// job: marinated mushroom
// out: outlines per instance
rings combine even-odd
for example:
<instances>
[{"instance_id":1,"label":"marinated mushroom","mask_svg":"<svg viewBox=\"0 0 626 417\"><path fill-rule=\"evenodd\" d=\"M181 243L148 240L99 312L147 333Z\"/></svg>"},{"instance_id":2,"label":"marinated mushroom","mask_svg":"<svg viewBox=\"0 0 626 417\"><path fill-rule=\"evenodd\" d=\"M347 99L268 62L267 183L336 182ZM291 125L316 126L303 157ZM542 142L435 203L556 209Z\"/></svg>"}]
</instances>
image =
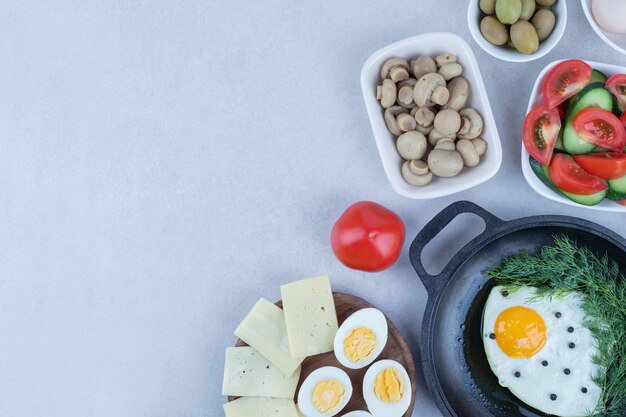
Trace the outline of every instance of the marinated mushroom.
<instances>
[{"instance_id":1,"label":"marinated mushroom","mask_svg":"<svg viewBox=\"0 0 626 417\"><path fill-rule=\"evenodd\" d=\"M434 103L440 105L445 105L449 98L449 92L446 87L446 83L443 77L437 73L429 73L420 78L417 82L414 89L414 102L420 107L427 107Z\"/></svg>"},{"instance_id":2,"label":"marinated mushroom","mask_svg":"<svg viewBox=\"0 0 626 417\"><path fill-rule=\"evenodd\" d=\"M449 138L441 138L441 139L437 141L436 146L438 149L449 150L451 151L456 149L456 146L454 140Z\"/></svg>"},{"instance_id":3,"label":"marinated mushroom","mask_svg":"<svg viewBox=\"0 0 626 417\"><path fill-rule=\"evenodd\" d=\"M456 144L456 148L457 152L461 155L464 165L468 167L473 167L477 166L480 161L480 158L473 144L470 140L466 139L460 139Z\"/></svg>"},{"instance_id":4,"label":"marinated mushroom","mask_svg":"<svg viewBox=\"0 0 626 417\"><path fill-rule=\"evenodd\" d=\"M447 145L443 143L438 145L429 153L428 160L428 167L433 174L442 177L452 177L458 175L463 167L463 160L460 154L455 150L442 149Z\"/></svg>"},{"instance_id":5,"label":"marinated mushroom","mask_svg":"<svg viewBox=\"0 0 626 417\"><path fill-rule=\"evenodd\" d=\"M445 138L453 141L456 140L456 134L447 135L443 135L435 129L433 128L430 132L428 136L428 140L430 145L432 146L436 146L439 141L440 140Z\"/></svg>"},{"instance_id":6,"label":"marinated mushroom","mask_svg":"<svg viewBox=\"0 0 626 417\"><path fill-rule=\"evenodd\" d=\"M384 118L386 125L388 129L393 135L398 136L402 134L402 130L401 130L397 120L397 116L408 112L405 108L395 105L397 106L392 106L386 109L384 113Z\"/></svg>"},{"instance_id":7,"label":"marinated mushroom","mask_svg":"<svg viewBox=\"0 0 626 417\"><path fill-rule=\"evenodd\" d=\"M433 173L429 172L428 165L424 161L418 160L413 160L411 161L406 161L402 166L401 172L403 177L409 184L417 186L422 186L426 185L431 182Z\"/></svg>"},{"instance_id":8,"label":"marinated mushroom","mask_svg":"<svg viewBox=\"0 0 626 417\"><path fill-rule=\"evenodd\" d=\"M469 94L469 85L466 79L462 77L456 77L448 82L447 87L450 93L449 101L442 107L445 109L452 109L458 111L464 108L468 98Z\"/></svg>"},{"instance_id":9,"label":"marinated mushroom","mask_svg":"<svg viewBox=\"0 0 626 417\"><path fill-rule=\"evenodd\" d=\"M410 78L397 84L398 91L397 96L397 103L402 106L408 109L411 109L417 106L414 102L413 97L413 93L414 87L417 81L416 79Z\"/></svg>"},{"instance_id":10,"label":"marinated mushroom","mask_svg":"<svg viewBox=\"0 0 626 417\"><path fill-rule=\"evenodd\" d=\"M487 149L487 142L481 138L473 138L475 139L471 139L471 141L475 148L479 156L481 156L485 154Z\"/></svg>"},{"instance_id":11,"label":"marinated mushroom","mask_svg":"<svg viewBox=\"0 0 626 417\"><path fill-rule=\"evenodd\" d=\"M434 60L429 56L424 55L417 58L410 63L410 68L413 75L416 79L420 79L423 76L429 73L437 72L437 66Z\"/></svg>"},{"instance_id":12,"label":"marinated mushroom","mask_svg":"<svg viewBox=\"0 0 626 417\"><path fill-rule=\"evenodd\" d=\"M424 135L417 131L409 131L399 136L396 142L396 147L400 156L406 160L422 159L425 154L427 147L427 141Z\"/></svg>"},{"instance_id":13,"label":"marinated mushroom","mask_svg":"<svg viewBox=\"0 0 626 417\"><path fill-rule=\"evenodd\" d=\"M428 107L419 107L414 114L417 124L423 127L431 127L433 124L435 116L435 112Z\"/></svg>"},{"instance_id":14,"label":"marinated mushroom","mask_svg":"<svg viewBox=\"0 0 626 417\"><path fill-rule=\"evenodd\" d=\"M397 82L405 80L409 78L409 66L406 60L399 58L391 58L384 63L381 69L381 79L384 79L388 77L394 82L398 83Z\"/></svg>"},{"instance_id":15,"label":"marinated mushroom","mask_svg":"<svg viewBox=\"0 0 626 417\"><path fill-rule=\"evenodd\" d=\"M461 119L461 126L459 130L457 135L459 139L473 139L477 137L482 133L483 125L483 120L479 113L475 110L470 108L465 108L459 112Z\"/></svg>"},{"instance_id":16,"label":"marinated mushroom","mask_svg":"<svg viewBox=\"0 0 626 417\"><path fill-rule=\"evenodd\" d=\"M447 81L452 79L461 75L463 71L463 69L461 65L457 63L451 63L443 65L439 68L438 73Z\"/></svg>"},{"instance_id":17,"label":"marinated mushroom","mask_svg":"<svg viewBox=\"0 0 626 417\"><path fill-rule=\"evenodd\" d=\"M429 135L434 129L434 128L432 125L428 127L425 127L418 124L416 127L416 131L417 131L425 135Z\"/></svg>"},{"instance_id":18,"label":"marinated mushroom","mask_svg":"<svg viewBox=\"0 0 626 417\"><path fill-rule=\"evenodd\" d=\"M380 102L382 107L386 108L390 107L395 104L396 100L397 90L396 84L390 79L384 79L381 85L377 86L377 92L376 97Z\"/></svg>"},{"instance_id":19,"label":"marinated mushroom","mask_svg":"<svg viewBox=\"0 0 626 417\"><path fill-rule=\"evenodd\" d=\"M440 68L444 66L449 64L453 64L457 62L457 56L451 53L446 53L438 56L435 59L436 64L438 68Z\"/></svg>"},{"instance_id":20,"label":"marinated mushroom","mask_svg":"<svg viewBox=\"0 0 626 417\"><path fill-rule=\"evenodd\" d=\"M402 113L397 116L396 119L401 131L406 132L410 131L415 129L417 125L415 118L408 113Z\"/></svg>"},{"instance_id":21,"label":"marinated mushroom","mask_svg":"<svg viewBox=\"0 0 626 417\"><path fill-rule=\"evenodd\" d=\"M457 133L461 126L461 117L457 111L450 109L445 109L437 113L434 120L434 127L437 132L444 136L449 136Z\"/></svg>"}]
</instances>

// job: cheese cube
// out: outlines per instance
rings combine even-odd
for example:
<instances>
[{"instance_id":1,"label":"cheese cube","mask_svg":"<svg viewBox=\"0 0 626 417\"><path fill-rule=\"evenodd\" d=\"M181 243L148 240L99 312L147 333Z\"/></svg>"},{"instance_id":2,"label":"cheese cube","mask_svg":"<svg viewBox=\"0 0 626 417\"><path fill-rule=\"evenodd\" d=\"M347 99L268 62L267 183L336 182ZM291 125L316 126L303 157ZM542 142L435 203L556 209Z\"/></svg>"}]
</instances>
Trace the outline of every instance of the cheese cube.
<instances>
[{"instance_id":1,"label":"cheese cube","mask_svg":"<svg viewBox=\"0 0 626 417\"><path fill-rule=\"evenodd\" d=\"M309 356L333 351L334 338L338 329L336 310L328 276L324 275L286 284L281 286L281 290L285 320L289 342L290 353L292 357Z\"/></svg>"},{"instance_id":2,"label":"cheese cube","mask_svg":"<svg viewBox=\"0 0 626 417\"><path fill-rule=\"evenodd\" d=\"M291 376L287 376L254 349L250 347L231 347L226 349L224 375L222 391L222 395L229 396L244 396L271 397L293 399L300 376L300 367Z\"/></svg>"},{"instance_id":3,"label":"cheese cube","mask_svg":"<svg viewBox=\"0 0 626 417\"><path fill-rule=\"evenodd\" d=\"M300 357L292 358L290 354L289 344L283 311L278 307L265 299L260 299L240 324L235 331L235 335L237 336L260 353L283 373L288 376L292 375L300 365L305 357Z\"/></svg>"},{"instance_id":4,"label":"cheese cube","mask_svg":"<svg viewBox=\"0 0 626 417\"><path fill-rule=\"evenodd\" d=\"M234 401L224 404L224 409L225 417L299 417L294 401L290 399L267 398L257 397L242 397Z\"/></svg>"}]
</instances>

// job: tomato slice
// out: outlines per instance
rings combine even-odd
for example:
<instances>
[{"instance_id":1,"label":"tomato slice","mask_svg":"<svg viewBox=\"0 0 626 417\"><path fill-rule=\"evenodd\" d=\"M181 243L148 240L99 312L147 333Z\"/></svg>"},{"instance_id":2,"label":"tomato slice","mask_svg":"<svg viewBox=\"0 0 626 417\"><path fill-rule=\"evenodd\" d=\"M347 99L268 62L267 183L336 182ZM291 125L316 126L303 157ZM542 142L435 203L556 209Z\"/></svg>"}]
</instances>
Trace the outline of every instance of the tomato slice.
<instances>
[{"instance_id":1,"label":"tomato slice","mask_svg":"<svg viewBox=\"0 0 626 417\"><path fill-rule=\"evenodd\" d=\"M566 116L565 103L561 103L556 107L557 109L561 120L565 120L566 118Z\"/></svg>"},{"instance_id":2,"label":"tomato slice","mask_svg":"<svg viewBox=\"0 0 626 417\"><path fill-rule=\"evenodd\" d=\"M586 62L578 60L567 60L558 64L549 71L545 77L542 89L544 100L549 108L554 108L582 90L590 81L593 69Z\"/></svg>"},{"instance_id":3,"label":"tomato slice","mask_svg":"<svg viewBox=\"0 0 626 417\"><path fill-rule=\"evenodd\" d=\"M573 127L582 139L603 148L613 150L620 153L623 152L626 141L626 129L623 123L612 113L599 107L588 107L583 110L574 118Z\"/></svg>"},{"instance_id":4,"label":"tomato slice","mask_svg":"<svg viewBox=\"0 0 626 417\"><path fill-rule=\"evenodd\" d=\"M575 161L588 173L604 179L615 179L620 178L626 175L626 154L622 153L606 152L602 152L600 153L594 153L583 155L572 155Z\"/></svg>"},{"instance_id":5,"label":"tomato slice","mask_svg":"<svg viewBox=\"0 0 626 417\"><path fill-rule=\"evenodd\" d=\"M579 195L591 195L607 189L608 185L606 181L596 176L590 174L581 168L570 156L563 154L557 154L553 157L548 169L550 178L556 187L563 191Z\"/></svg>"},{"instance_id":6,"label":"tomato slice","mask_svg":"<svg viewBox=\"0 0 626 417\"><path fill-rule=\"evenodd\" d=\"M626 206L626 199L622 200L615 201L616 203L622 205L622 206Z\"/></svg>"},{"instance_id":7,"label":"tomato slice","mask_svg":"<svg viewBox=\"0 0 626 417\"><path fill-rule=\"evenodd\" d=\"M621 120L625 127L626 127L626 111L623 112L625 113L622 113L620 120Z\"/></svg>"},{"instance_id":8,"label":"tomato slice","mask_svg":"<svg viewBox=\"0 0 626 417\"><path fill-rule=\"evenodd\" d=\"M605 85L608 90L617 98L619 104L621 105L622 109L626 110L626 74L617 74L612 76L607 80Z\"/></svg>"},{"instance_id":9,"label":"tomato slice","mask_svg":"<svg viewBox=\"0 0 626 417\"><path fill-rule=\"evenodd\" d=\"M525 147L529 154L543 165L549 165L561 126L561 120L557 109L550 109L544 104L539 104L532 108L524 121L523 130L523 142Z\"/></svg>"}]
</instances>

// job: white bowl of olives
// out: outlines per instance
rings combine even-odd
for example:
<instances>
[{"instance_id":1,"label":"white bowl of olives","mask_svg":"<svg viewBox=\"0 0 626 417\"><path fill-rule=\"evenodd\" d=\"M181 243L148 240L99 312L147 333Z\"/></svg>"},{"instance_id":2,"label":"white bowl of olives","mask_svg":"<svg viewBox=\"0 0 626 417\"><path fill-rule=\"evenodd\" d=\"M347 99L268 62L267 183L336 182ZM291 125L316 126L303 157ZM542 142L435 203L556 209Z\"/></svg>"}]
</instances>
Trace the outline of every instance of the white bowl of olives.
<instances>
[{"instance_id":1,"label":"white bowl of olives","mask_svg":"<svg viewBox=\"0 0 626 417\"><path fill-rule=\"evenodd\" d=\"M512 62L527 62L541 58L549 52L558 44L564 33L567 21L567 9L566 0L470 0L468 10L468 23L471 34L480 47L491 55L502 60Z\"/></svg>"}]
</instances>

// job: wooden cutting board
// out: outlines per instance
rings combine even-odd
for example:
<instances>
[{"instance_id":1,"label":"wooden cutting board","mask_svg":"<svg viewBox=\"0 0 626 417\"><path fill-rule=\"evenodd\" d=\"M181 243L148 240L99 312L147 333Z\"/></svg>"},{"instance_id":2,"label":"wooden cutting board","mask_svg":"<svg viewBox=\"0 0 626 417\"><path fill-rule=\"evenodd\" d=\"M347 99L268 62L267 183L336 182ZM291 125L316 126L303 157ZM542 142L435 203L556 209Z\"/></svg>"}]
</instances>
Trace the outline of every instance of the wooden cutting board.
<instances>
[{"instance_id":1,"label":"wooden cutting board","mask_svg":"<svg viewBox=\"0 0 626 417\"><path fill-rule=\"evenodd\" d=\"M362 382L368 367L353 370L343 367L337 360L333 352L307 357L302 364L301 376L295 397L296 399L301 384L312 371L324 366L335 366L345 371L350 377L353 387L353 393L349 402L339 415L358 410L367 410L363 395ZM393 323L387 318L388 328L388 341L382 353L376 360L389 359L395 360L404 366L410 378L412 389L411 405L403 417L410 417L414 408L416 391L415 370L413 358L407 343ZM343 293L335 292L333 293L339 326L355 311L373 306L361 298ZM242 340L238 340L235 346L247 346ZM275 303L282 308L282 300ZM230 402L238 397L229 397Z\"/></svg>"}]
</instances>

